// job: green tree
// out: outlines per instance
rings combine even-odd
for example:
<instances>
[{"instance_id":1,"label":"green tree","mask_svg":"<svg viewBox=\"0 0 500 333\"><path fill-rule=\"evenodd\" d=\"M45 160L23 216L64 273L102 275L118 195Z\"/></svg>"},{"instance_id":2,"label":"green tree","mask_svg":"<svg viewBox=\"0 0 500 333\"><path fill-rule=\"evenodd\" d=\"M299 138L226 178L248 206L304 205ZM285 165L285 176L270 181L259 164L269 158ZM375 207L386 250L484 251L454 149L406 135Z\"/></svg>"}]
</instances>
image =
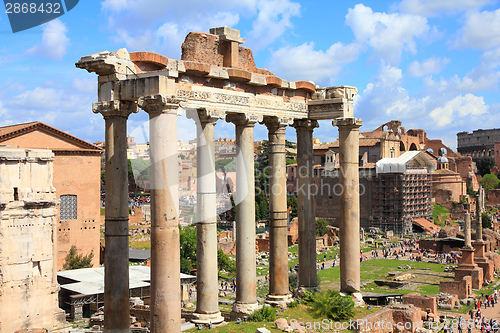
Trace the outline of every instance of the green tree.
<instances>
[{"instance_id":1,"label":"green tree","mask_svg":"<svg viewBox=\"0 0 500 333\"><path fill-rule=\"evenodd\" d=\"M224 270L227 272L235 272L236 268L235 263L234 261L230 260L229 256L224 253L222 249L218 249L217 253L218 265L219 272L220 270Z\"/></svg>"},{"instance_id":2,"label":"green tree","mask_svg":"<svg viewBox=\"0 0 500 333\"><path fill-rule=\"evenodd\" d=\"M481 214L482 220L482 227L485 228L491 228L492 226L492 220L491 216L487 213L486 212L482 212L482 216Z\"/></svg>"},{"instance_id":3,"label":"green tree","mask_svg":"<svg viewBox=\"0 0 500 333\"><path fill-rule=\"evenodd\" d=\"M183 229L179 227L180 248L181 268L181 272L186 274L190 274L191 269L196 268L196 246L197 242L196 229L195 227L187 227Z\"/></svg>"},{"instance_id":4,"label":"green tree","mask_svg":"<svg viewBox=\"0 0 500 333\"><path fill-rule=\"evenodd\" d=\"M500 183L500 180L493 174L487 174L485 175L484 175L480 181L480 182L483 186L483 188L487 191L491 189L495 189L499 187Z\"/></svg>"},{"instance_id":5,"label":"green tree","mask_svg":"<svg viewBox=\"0 0 500 333\"><path fill-rule=\"evenodd\" d=\"M269 205L266 197L265 200L261 200L259 204L259 208L262 221L263 220L268 220L269 218Z\"/></svg>"},{"instance_id":6,"label":"green tree","mask_svg":"<svg viewBox=\"0 0 500 333\"><path fill-rule=\"evenodd\" d=\"M215 162L215 169L216 171L225 172L231 172L236 170L236 160L234 159L220 159Z\"/></svg>"},{"instance_id":7,"label":"green tree","mask_svg":"<svg viewBox=\"0 0 500 333\"><path fill-rule=\"evenodd\" d=\"M483 176L490 173L491 168L493 168L496 164L495 160L491 157L487 156L485 156L481 158L481 159L477 164L478 173L482 176Z\"/></svg>"},{"instance_id":8,"label":"green tree","mask_svg":"<svg viewBox=\"0 0 500 333\"><path fill-rule=\"evenodd\" d=\"M316 222L316 233L318 237L322 237L323 236L328 232L328 227L327 229L328 223L325 219L317 219Z\"/></svg>"},{"instance_id":9,"label":"green tree","mask_svg":"<svg viewBox=\"0 0 500 333\"><path fill-rule=\"evenodd\" d=\"M468 182L470 181L467 181L466 186L467 190L467 194L472 198L476 196L475 190L474 192L472 185Z\"/></svg>"},{"instance_id":10,"label":"green tree","mask_svg":"<svg viewBox=\"0 0 500 333\"><path fill-rule=\"evenodd\" d=\"M84 256L81 254L79 254L75 245L72 245L65 259L65 262L63 266L63 270L70 270L84 268L88 268L92 267L92 260L94 256L93 250L88 254Z\"/></svg>"},{"instance_id":11,"label":"green tree","mask_svg":"<svg viewBox=\"0 0 500 333\"><path fill-rule=\"evenodd\" d=\"M291 217L292 219L298 216L298 204L297 197L293 196L295 197L288 197L287 199L287 203L288 207L291 207Z\"/></svg>"},{"instance_id":12,"label":"green tree","mask_svg":"<svg viewBox=\"0 0 500 333\"><path fill-rule=\"evenodd\" d=\"M261 218L260 206L258 201L256 199L255 204L255 221L259 221L263 218Z\"/></svg>"}]
</instances>

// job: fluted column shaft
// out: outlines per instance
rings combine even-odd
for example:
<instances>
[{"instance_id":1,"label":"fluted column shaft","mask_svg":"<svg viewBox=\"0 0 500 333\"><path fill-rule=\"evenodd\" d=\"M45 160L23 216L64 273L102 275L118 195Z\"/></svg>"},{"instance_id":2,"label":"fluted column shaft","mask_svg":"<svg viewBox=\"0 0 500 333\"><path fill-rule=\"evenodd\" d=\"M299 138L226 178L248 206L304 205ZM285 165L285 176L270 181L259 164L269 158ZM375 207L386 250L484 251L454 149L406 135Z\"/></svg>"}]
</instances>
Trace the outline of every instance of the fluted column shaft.
<instances>
[{"instance_id":1,"label":"fluted column shaft","mask_svg":"<svg viewBox=\"0 0 500 333\"><path fill-rule=\"evenodd\" d=\"M288 223L287 206L286 175L286 160L285 135L286 123L281 123L278 119L272 118L265 122L269 132L268 134L269 142L268 146L269 152L269 241L269 276L270 278L269 291L266 302L272 304L281 302L285 304L289 297L288 268L288 244L287 227Z\"/></svg>"},{"instance_id":2,"label":"fluted column shaft","mask_svg":"<svg viewBox=\"0 0 500 333\"><path fill-rule=\"evenodd\" d=\"M217 248L217 227L216 194L215 159L214 140L214 128L217 118L209 116L205 110L199 110L196 114L195 118L197 127L197 303L193 321L196 323L219 323L223 321L218 305L218 283Z\"/></svg>"},{"instance_id":3,"label":"fluted column shaft","mask_svg":"<svg viewBox=\"0 0 500 333\"><path fill-rule=\"evenodd\" d=\"M178 159L177 136L177 101L161 95L140 97L139 104L150 115L151 203L151 296L150 309L151 315L150 324L151 332L167 332L172 333L181 331L181 312L180 267L180 252L178 206Z\"/></svg>"},{"instance_id":4,"label":"fluted column shaft","mask_svg":"<svg viewBox=\"0 0 500 333\"><path fill-rule=\"evenodd\" d=\"M312 136L314 128L318 126L317 121L311 120L295 120L294 124L297 134L297 144L298 194L298 222L299 236L298 240L299 254L299 264L298 285L299 289L311 290L317 288L316 253L316 237L315 214L315 199L311 192L311 188L314 183L313 176L313 147Z\"/></svg>"},{"instance_id":5,"label":"fluted column shaft","mask_svg":"<svg viewBox=\"0 0 500 333\"><path fill-rule=\"evenodd\" d=\"M127 152L127 119L131 112L137 112L137 105L132 102L113 100L115 101L98 102L93 104L93 112L102 114L105 120L105 170L106 174L105 189L105 245L104 270L104 332L128 332L130 324L129 287L128 213L128 175Z\"/></svg>"},{"instance_id":6,"label":"fluted column shaft","mask_svg":"<svg viewBox=\"0 0 500 333\"><path fill-rule=\"evenodd\" d=\"M359 235L360 231L359 180L359 128L362 124L360 119L354 118L340 118L333 121L333 125L339 127L339 136L340 182L342 190L339 203L340 217L340 279L342 292L352 293L360 291L360 242Z\"/></svg>"}]
</instances>

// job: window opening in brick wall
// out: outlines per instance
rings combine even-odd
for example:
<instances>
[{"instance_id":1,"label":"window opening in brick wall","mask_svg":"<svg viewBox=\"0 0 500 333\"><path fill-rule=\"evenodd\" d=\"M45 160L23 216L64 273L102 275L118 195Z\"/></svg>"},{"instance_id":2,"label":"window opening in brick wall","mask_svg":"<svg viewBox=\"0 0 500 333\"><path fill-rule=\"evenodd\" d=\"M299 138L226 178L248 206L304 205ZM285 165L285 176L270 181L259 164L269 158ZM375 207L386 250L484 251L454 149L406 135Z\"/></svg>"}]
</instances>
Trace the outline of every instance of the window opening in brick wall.
<instances>
[{"instance_id":1,"label":"window opening in brick wall","mask_svg":"<svg viewBox=\"0 0 500 333\"><path fill-rule=\"evenodd\" d=\"M77 218L77 196L75 195L61 195L60 200L60 220L76 220Z\"/></svg>"}]
</instances>

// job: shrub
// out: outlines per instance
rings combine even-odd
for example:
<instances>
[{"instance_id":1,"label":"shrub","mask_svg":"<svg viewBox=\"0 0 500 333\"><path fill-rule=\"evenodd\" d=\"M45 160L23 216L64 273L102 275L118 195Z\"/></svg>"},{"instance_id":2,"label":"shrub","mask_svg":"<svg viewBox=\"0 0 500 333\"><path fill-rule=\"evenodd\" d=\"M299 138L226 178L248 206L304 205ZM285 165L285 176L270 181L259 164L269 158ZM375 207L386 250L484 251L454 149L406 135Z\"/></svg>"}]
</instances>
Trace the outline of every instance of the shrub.
<instances>
[{"instance_id":1,"label":"shrub","mask_svg":"<svg viewBox=\"0 0 500 333\"><path fill-rule=\"evenodd\" d=\"M309 304L311 313L316 317L321 317L331 319L336 321L350 319L354 314L354 302L350 296L341 296L338 291L330 290L326 290L322 292L316 292L312 294Z\"/></svg>"},{"instance_id":2,"label":"shrub","mask_svg":"<svg viewBox=\"0 0 500 333\"><path fill-rule=\"evenodd\" d=\"M273 322L276 318L275 309L269 306L265 306L260 309L257 310L249 316L248 320L252 322Z\"/></svg>"},{"instance_id":3,"label":"shrub","mask_svg":"<svg viewBox=\"0 0 500 333\"><path fill-rule=\"evenodd\" d=\"M77 253L77 249L75 245L72 245L65 259L65 262L63 266L63 270L68 270L84 268L88 268L92 267L92 260L94 256L93 250L88 254L84 256Z\"/></svg>"},{"instance_id":4,"label":"shrub","mask_svg":"<svg viewBox=\"0 0 500 333\"><path fill-rule=\"evenodd\" d=\"M298 285L297 284L298 279L297 278L297 273L289 273L289 287L292 291L296 289L297 289Z\"/></svg>"},{"instance_id":5,"label":"shrub","mask_svg":"<svg viewBox=\"0 0 500 333\"><path fill-rule=\"evenodd\" d=\"M298 306L298 302L297 301L293 301L289 303L286 305L290 308L296 308Z\"/></svg>"}]
</instances>

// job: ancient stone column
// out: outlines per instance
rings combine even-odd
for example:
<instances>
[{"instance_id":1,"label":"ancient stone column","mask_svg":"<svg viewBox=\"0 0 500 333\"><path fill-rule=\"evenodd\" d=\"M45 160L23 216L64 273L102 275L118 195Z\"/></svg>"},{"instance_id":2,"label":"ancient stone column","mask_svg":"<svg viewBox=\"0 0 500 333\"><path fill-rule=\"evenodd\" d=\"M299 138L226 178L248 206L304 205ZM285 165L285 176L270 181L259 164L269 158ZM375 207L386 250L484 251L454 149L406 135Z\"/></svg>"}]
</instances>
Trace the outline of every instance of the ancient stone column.
<instances>
[{"instance_id":1,"label":"ancient stone column","mask_svg":"<svg viewBox=\"0 0 500 333\"><path fill-rule=\"evenodd\" d=\"M276 117L265 118L265 123L268 129L269 145L268 144L269 154L269 240L269 275L270 279L269 292L266 299L266 303L274 305L285 305L290 299L289 293L288 272L288 244L287 227L288 223L287 204L286 177L285 129L289 122L288 119L280 119Z\"/></svg>"},{"instance_id":2,"label":"ancient stone column","mask_svg":"<svg viewBox=\"0 0 500 333\"><path fill-rule=\"evenodd\" d=\"M224 319L221 315L218 305L218 277L217 254L217 226L216 193L215 158L214 137L214 125L220 117L211 115L214 113L207 110L201 109L189 116L196 120L197 130L197 302L193 323L210 324L220 324Z\"/></svg>"},{"instance_id":3,"label":"ancient stone column","mask_svg":"<svg viewBox=\"0 0 500 333\"><path fill-rule=\"evenodd\" d=\"M105 226L104 291L104 332L129 332L130 321L129 316L129 263L128 234L128 179L127 146L126 138L127 134L127 119L131 112L137 112L137 105L133 102L116 100L93 103L93 113L101 113L105 120L105 170L106 174L105 191Z\"/></svg>"},{"instance_id":4,"label":"ancient stone column","mask_svg":"<svg viewBox=\"0 0 500 333\"><path fill-rule=\"evenodd\" d=\"M476 202L476 241L481 241L483 240L482 233L482 211L483 205L482 201L483 199L482 186L480 186L479 189Z\"/></svg>"},{"instance_id":5,"label":"ancient stone column","mask_svg":"<svg viewBox=\"0 0 500 333\"><path fill-rule=\"evenodd\" d=\"M318 127L317 121L304 119L305 120L295 120L293 125L297 133L297 167L298 171L297 175L298 179L298 221L299 237L298 236L299 258L298 287L299 291L308 290L314 290L318 286L317 281L316 258L316 238L315 215L315 199L311 192L311 188L314 183L313 176L313 147L312 136L314 128Z\"/></svg>"},{"instance_id":6,"label":"ancient stone column","mask_svg":"<svg viewBox=\"0 0 500 333\"><path fill-rule=\"evenodd\" d=\"M339 127L339 137L340 183L342 187L342 192L340 196L339 206L340 214L340 259L341 291L348 293L360 292L360 241L359 237L360 227L360 209L359 202L360 198L359 179L359 128L362 124L361 119L355 118L338 118L333 121L333 125Z\"/></svg>"},{"instance_id":7,"label":"ancient stone column","mask_svg":"<svg viewBox=\"0 0 500 333\"><path fill-rule=\"evenodd\" d=\"M468 248L472 248L471 235L471 226L470 213L465 213L464 231L464 235L465 241L464 247Z\"/></svg>"},{"instance_id":8,"label":"ancient stone column","mask_svg":"<svg viewBox=\"0 0 500 333\"><path fill-rule=\"evenodd\" d=\"M256 278L255 203L254 160L254 125L259 119L250 115L236 114L226 116L226 120L235 124L236 128L236 151L237 155L236 170L236 191L235 195L236 213L236 288L236 301L233 306L232 313L232 318L237 317L252 313L257 308L256 283Z\"/></svg>"},{"instance_id":9,"label":"ancient stone column","mask_svg":"<svg viewBox=\"0 0 500 333\"><path fill-rule=\"evenodd\" d=\"M178 208L178 168L177 121L177 110L179 106L179 100L160 95L140 97L138 104L150 115L150 147L151 203L151 294L150 309L151 315L150 324L151 332L181 332L180 252Z\"/></svg>"},{"instance_id":10,"label":"ancient stone column","mask_svg":"<svg viewBox=\"0 0 500 333\"><path fill-rule=\"evenodd\" d=\"M479 189L477 194L476 205L476 241L482 241L483 239L483 219L482 214L484 206L484 191L482 186L479 186Z\"/></svg>"}]
</instances>

